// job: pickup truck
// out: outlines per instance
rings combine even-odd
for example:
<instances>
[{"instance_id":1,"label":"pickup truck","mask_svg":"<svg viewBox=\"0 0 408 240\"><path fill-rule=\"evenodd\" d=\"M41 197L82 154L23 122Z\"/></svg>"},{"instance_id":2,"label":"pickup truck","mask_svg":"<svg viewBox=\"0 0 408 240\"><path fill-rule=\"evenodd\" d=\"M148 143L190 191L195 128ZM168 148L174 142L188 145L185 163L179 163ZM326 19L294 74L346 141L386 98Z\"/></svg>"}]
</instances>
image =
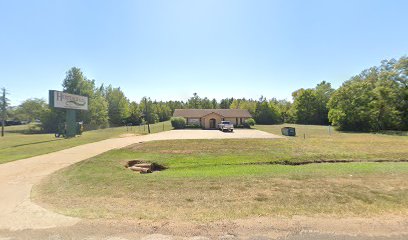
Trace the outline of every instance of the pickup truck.
<instances>
[{"instance_id":1,"label":"pickup truck","mask_svg":"<svg viewBox=\"0 0 408 240\"><path fill-rule=\"evenodd\" d=\"M220 125L219 123L218 125L218 129L224 132L224 131L228 131L233 132L234 128L233 124L229 121L221 121Z\"/></svg>"}]
</instances>

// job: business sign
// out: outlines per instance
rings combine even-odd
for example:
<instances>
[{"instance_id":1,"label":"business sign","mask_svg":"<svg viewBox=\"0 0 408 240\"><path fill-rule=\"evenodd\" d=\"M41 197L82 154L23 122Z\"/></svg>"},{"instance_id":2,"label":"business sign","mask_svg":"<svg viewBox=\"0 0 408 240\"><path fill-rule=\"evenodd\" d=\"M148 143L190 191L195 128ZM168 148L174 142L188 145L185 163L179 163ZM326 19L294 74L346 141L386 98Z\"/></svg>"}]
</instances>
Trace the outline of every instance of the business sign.
<instances>
[{"instance_id":1,"label":"business sign","mask_svg":"<svg viewBox=\"0 0 408 240\"><path fill-rule=\"evenodd\" d=\"M50 90L49 93L49 102L51 107L68 109L83 110L88 110L88 97L84 96L77 95L65 93L60 91Z\"/></svg>"}]
</instances>

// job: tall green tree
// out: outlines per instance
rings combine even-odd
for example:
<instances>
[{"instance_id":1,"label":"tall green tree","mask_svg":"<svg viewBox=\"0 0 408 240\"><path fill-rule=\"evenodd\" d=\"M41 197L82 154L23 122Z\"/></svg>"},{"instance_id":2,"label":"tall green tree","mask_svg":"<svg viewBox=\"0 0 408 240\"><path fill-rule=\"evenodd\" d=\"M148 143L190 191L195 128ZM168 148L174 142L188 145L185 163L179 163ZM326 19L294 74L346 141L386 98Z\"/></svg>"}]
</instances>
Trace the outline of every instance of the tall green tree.
<instances>
[{"instance_id":1,"label":"tall green tree","mask_svg":"<svg viewBox=\"0 0 408 240\"><path fill-rule=\"evenodd\" d=\"M269 102L263 97L262 96L256 104L256 109L254 115L255 122L258 124L273 124L280 123L280 121L281 117L277 108L274 104Z\"/></svg>"},{"instance_id":2,"label":"tall green tree","mask_svg":"<svg viewBox=\"0 0 408 240\"><path fill-rule=\"evenodd\" d=\"M233 109L244 109L248 110L250 114L254 115L256 110L257 105L257 101L251 99L247 100L244 98L242 99L234 99L230 105L230 108Z\"/></svg>"},{"instance_id":3,"label":"tall green tree","mask_svg":"<svg viewBox=\"0 0 408 240\"><path fill-rule=\"evenodd\" d=\"M219 106L222 109L230 109L230 107L232 103L234 100L234 98L224 98L226 99L221 99Z\"/></svg>"},{"instance_id":4,"label":"tall green tree","mask_svg":"<svg viewBox=\"0 0 408 240\"><path fill-rule=\"evenodd\" d=\"M277 100L275 103L279 111L281 117L281 121L282 123L287 122L293 122L293 119L290 113L290 111L292 103L286 100Z\"/></svg>"},{"instance_id":5,"label":"tall green tree","mask_svg":"<svg viewBox=\"0 0 408 240\"><path fill-rule=\"evenodd\" d=\"M40 119L43 114L47 110L48 106L44 99L34 98L30 99L28 99L23 102L14 110L15 118L15 119L32 121L36 119Z\"/></svg>"},{"instance_id":6,"label":"tall green tree","mask_svg":"<svg viewBox=\"0 0 408 240\"><path fill-rule=\"evenodd\" d=\"M216 98L212 99L211 104L212 104L212 108L214 109L218 109L219 107L219 105L216 99L214 99Z\"/></svg>"},{"instance_id":7,"label":"tall green tree","mask_svg":"<svg viewBox=\"0 0 408 240\"><path fill-rule=\"evenodd\" d=\"M79 95L88 97L90 101L89 101L88 105L96 104L100 104L90 100L94 97L93 96L95 89L95 81L87 79L83 73L80 68L73 67L67 71L65 79L63 81L63 91L67 93ZM77 121L82 121L86 124L89 124L91 121L91 113L88 111L77 111Z\"/></svg>"},{"instance_id":8,"label":"tall green tree","mask_svg":"<svg viewBox=\"0 0 408 240\"><path fill-rule=\"evenodd\" d=\"M144 96L140 102L139 108L143 114L143 118L146 123L153 124L159 122L159 117L157 113L155 111L153 101L149 98L145 97Z\"/></svg>"},{"instance_id":9,"label":"tall green tree","mask_svg":"<svg viewBox=\"0 0 408 240\"><path fill-rule=\"evenodd\" d=\"M329 118L333 125L338 126L340 130L365 131L369 131L371 128L370 124L371 120L370 107L369 105L372 100L371 92L373 88L372 84L366 81L362 81L360 77L356 76L349 81L344 83L340 88L335 91L329 102Z\"/></svg>"},{"instance_id":10,"label":"tall green tree","mask_svg":"<svg viewBox=\"0 0 408 240\"><path fill-rule=\"evenodd\" d=\"M131 101L129 105L129 116L126 122L134 125L138 125L141 123L142 123L143 112L141 111L138 103L134 101Z\"/></svg>"},{"instance_id":11,"label":"tall green tree","mask_svg":"<svg viewBox=\"0 0 408 240\"><path fill-rule=\"evenodd\" d=\"M331 86L331 83L324 81L320 82L322 83L317 84L317 85L314 90L315 90L317 101L317 119L315 120L316 124L325 125L329 124L328 113L329 111L327 105L332 94L333 94L334 90Z\"/></svg>"},{"instance_id":12,"label":"tall green tree","mask_svg":"<svg viewBox=\"0 0 408 240\"><path fill-rule=\"evenodd\" d=\"M209 99L206 97L202 99L201 102L201 108L206 109L213 109L213 104L210 99Z\"/></svg>"},{"instance_id":13,"label":"tall green tree","mask_svg":"<svg viewBox=\"0 0 408 240\"><path fill-rule=\"evenodd\" d=\"M158 117L160 122L169 120L171 118L172 112L169 106L165 103L161 101L159 102L154 102L153 105L153 111Z\"/></svg>"},{"instance_id":14,"label":"tall green tree","mask_svg":"<svg viewBox=\"0 0 408 240\"><path fill-rule=\"evenodd\" d=\"M92 96L89 100L89 122L90 126L89 129L92 129L105 128L109 126L109 122L108 103L106 99L105 99L103 91L99 88L97 88Z\"/></svg>"},{"instance_id":15,"label":"tall green tree","mask_svg":"<svg viewBox=\"0 0 408 240\"><path fill-rule=\"evenodd\" d=\"M109 120L111 124L116 125L123 125L123 124L130 115L129 112L129 102L122 90L119 88L113 88L110 84L105 90L105 96L108 103L108 110Z\"/></svg>"},{"instance_id":16,"label":"tall green tree","mask_svg":"<svg viewBox=\"0 0 408 240\"><path fill-rule=\"evenodd\" d=\"M230 105L230 109L241 109L242 102L246 101L243 99L234 99L232 103Z\"/></svg>"},{"instance_id":17,"label":"tall green tree","mask_svg":"<svg viewBox=\"0 0 408 240\"><path fill-rule=\"evenodd\" d=\"M202 104L201 99L198 95L197 93L193 93L193 96L189 99L187 103L189 108L194 109L200 109L202 108Z\"/></svg>"},{"instance_id":18,"label":"tall green tree","mask_svg":"<svg viewBox=\"0 0 408 240\"><path fill-rule=\"evenodd\" d=\"M394 74L393 75L393 80L397 83L399 90L399 100L398 109L401 113L402 123L401 129L406 131L407 129L408 131L408 58L407 56L403 56L394 64L392 70Z\"/></svg>"},{"instance_id":19,"label":"tall green tree","mask_svg":"<svg viewBox=\"0 0 408 240\"><path fill-rule=\"evenodd\" d=\"M165 103L169 106L169 109L170 107L172 113L173 113L175 109L183 109L188 107L188 104L187 104L182 101L169 101Z\"/></svg>"},{"instance_id":20,"label":"tall green tree","mask_svg":"<svg viewBox=\"0 0 408 240\"><path fill-rule=\"evenodd\" d=\"M328 111L327 105L332 94L333 94L334 90L331 86L331 84L325 81L323 81L314 88L310 89L304 89L302 88L292 93L293 103L289 111L285 114L291 121L302 124L312 124L327 125L329 122L328 115L329 109Z\"/></svg>"},{"instance_id":21,"label":"tall green tree","mask_svg":"<svg viewBox=\"0 0 408 240\"><path fill-rule=\"evenodd\" d=\"M80 68L74 67L71 68L71 69L67 71L65 79L63 80L63 84L62 84L64 92L65 92L78 95L88 96L89 97L93 95L95 86L95 82L94 80L90 80L86 78Z\"/></svg>"},{"instance_id":22,"label":"tall green tree","mask_svg":"<svg viewBox=\"0 0 408 240\"><path fill-rule=\"evenodd\" d=\"M291 113L296 123L305 124L319 124L319 120L318 111L319 105L318 98L316 92L312 89L300 89L292 94L294 99L291 110Z\"/></svg>"},{"instance_id":23,"label":"tall green tree","mask_svg":"<svg viewBox=\"0 0 408 240\"><path fill-rule=\"evenodd\" d=\"M9 99L6 97L7 93L6 89L3 87L1 90L0 106L1 120L1 135L3 138L4 134L4 129L5 123L7 116L7 108L9 103Z\"/></svg>"},{"instance_id":24,"label":"tall green tree","mask_svg":"<svg viewBox=\"0 0 408 240\"><path fill-rule=\"evenodd\" d=\"M335 91L328 104L330 110L329 115L330 120L342 130L365 131L398 130L403 130L408 129L406 117L407 105L407 97L406 93L407 87L406 83L407 78L405 65L406 57L402 57L399 61L393 60L388 61L386 60L378 67L373 67L363 71L358 75L352 78Z\"/></svg>"}]
</instances>

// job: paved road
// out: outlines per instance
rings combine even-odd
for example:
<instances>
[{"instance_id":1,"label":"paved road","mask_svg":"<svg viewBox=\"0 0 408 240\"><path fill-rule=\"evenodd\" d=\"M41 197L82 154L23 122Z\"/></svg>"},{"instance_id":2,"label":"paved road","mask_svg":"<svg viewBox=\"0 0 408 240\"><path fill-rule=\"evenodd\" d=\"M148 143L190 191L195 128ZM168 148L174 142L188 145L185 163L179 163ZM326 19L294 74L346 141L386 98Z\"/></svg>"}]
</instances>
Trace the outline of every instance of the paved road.
<instances>
[{"instance_id":1,"label":"paved road","mask_svg":"<svg viewBox=\"0 0 408 240\"><path fill-rule=\"evenodd\" d=\"M380 236L372 236L360 235L354 236L330 234L311 233L290 235L283 237L275 237L265 236L256 233L252 236L247 236L243 237L235 235L227 234L216 236L205 236L199 235L191 237L184 237L160 234L139 234L137 228L134 228L133 233L127 232L118 232L112 228L110 234L106 234L94 233L92 230L76 232L68 232L40 230L41 231L30 230L15 232L10 232L6 233L0 231L0 240L41 240L45 239L56 240L84 240L82 239L91 240L134 240L138 239L143 240L211 240L215 239L220 240L404 240L408 239L408 235Z\"/></svg>"},{"instance_id":2,"label":"paved road","mask_svg":"<svg viewBox=\"0 0 408 240\"><path fill-rule=\"evenodd\" d=\"M398 235L398 234L391 236L370 236L360 235L354 236L330 234L308 233L304 233L302 234L298 234L290 235L286 237L277 239L280 240L406 240L408 239L408 235ZM253 238L254 240L258 238ZM258 239L261 240L262 238Z\"/></svg>"},{"instance_id":3,"label":"paved road","mask_svg":"<svg viewBox=\"0 0 408 240\"><path fill-rule=\"evenodd\" d=\"M127 146L135 143L156 140L183 139L211 139L234 138L281 138L279 136L256 130L248 130L240 129L232 133L223 133L219 131L197 130L176 130L147 135L122 138L110 139L94 143L87 144L64 150L48 154L3 164L0 165L0 229L18 230L27 229L36 229L57 227L70 226L76 224L80 219L65 216L51 212L37 205L30 201L30 194L33 185L37 183L46 176L60 169L110 150Z\"/></svg>"}]
</instances>

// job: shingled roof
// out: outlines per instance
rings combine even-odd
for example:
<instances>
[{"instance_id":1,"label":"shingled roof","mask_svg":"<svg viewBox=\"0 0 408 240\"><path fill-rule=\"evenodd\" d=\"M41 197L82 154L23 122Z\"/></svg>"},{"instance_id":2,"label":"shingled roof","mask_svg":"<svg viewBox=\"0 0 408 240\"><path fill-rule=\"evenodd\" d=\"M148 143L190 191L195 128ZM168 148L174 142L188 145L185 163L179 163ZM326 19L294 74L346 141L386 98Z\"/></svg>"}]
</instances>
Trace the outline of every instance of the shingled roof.
<instances>
[{"instance_id":1,"label":"shingled roof","mask_svg":"<svg viewBox=\"0 0 408 240\"><path fill-rule=\"evenodd\" d=\"M200 118L212 113L215 113L220 115L226 118L237 118L235 117L242 118L248 118L252 117L248 110L244 109L175 109L173 116L175 117L196 118Z\"/></svg>"}]
</instances>

